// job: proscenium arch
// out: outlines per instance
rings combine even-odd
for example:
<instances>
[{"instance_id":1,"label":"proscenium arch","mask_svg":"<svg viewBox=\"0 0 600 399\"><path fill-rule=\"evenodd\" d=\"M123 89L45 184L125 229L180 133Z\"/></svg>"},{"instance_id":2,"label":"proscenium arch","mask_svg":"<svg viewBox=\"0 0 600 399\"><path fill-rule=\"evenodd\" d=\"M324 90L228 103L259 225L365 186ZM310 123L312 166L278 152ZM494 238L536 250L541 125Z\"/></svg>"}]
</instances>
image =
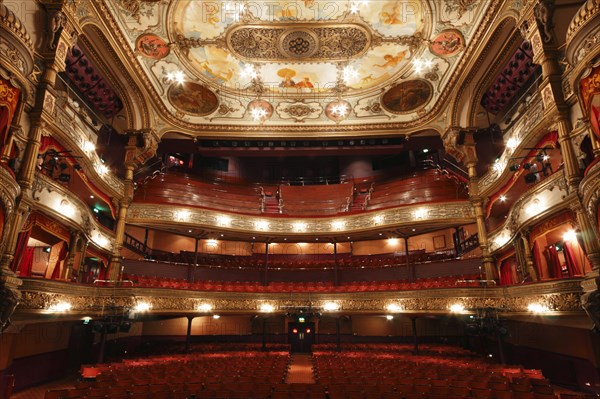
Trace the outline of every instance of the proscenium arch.
<instances>
[{"instance_id":1,"label":"proscenium arch","mask_svg":"<svg viewBox=\"0 0 600 399\"><path fill-rule=\"evenodd\" d=\"M102 73L104 78L109 82L121 99L124 106L126 117L126 125L128 130L136 130L150 127L151 118L146 99L134 74L130 73L128 66L124 64L121 60L127 58L118 56L114 49L118 47L111 41L110 36L103 28L91 20L88 19L83 21L81 27L83 34L78 40L86 52L86 55L92 59L94 63ZM101 49L101 56L98 49Z\"/></svg>"},{"instance_id":2,"label":"proscenium arch","mask_svg":"<svg viewBox=\"0 0 600 399\"><path fill-rule=\"evenodd\" d=\"M503 65L507 58L515 48L515 44L520 38L520 33L516 27L517 17L513 12L507 12L490 29L493 33L488 37L484 48L480 51L479 56L471 65L469 74L465 76L459 88L457 97L452 106L450 126L475 127L476 109L487 88ZM497 51L498 44L502 45L501 51Z\"/></svg>"}]
</instances>

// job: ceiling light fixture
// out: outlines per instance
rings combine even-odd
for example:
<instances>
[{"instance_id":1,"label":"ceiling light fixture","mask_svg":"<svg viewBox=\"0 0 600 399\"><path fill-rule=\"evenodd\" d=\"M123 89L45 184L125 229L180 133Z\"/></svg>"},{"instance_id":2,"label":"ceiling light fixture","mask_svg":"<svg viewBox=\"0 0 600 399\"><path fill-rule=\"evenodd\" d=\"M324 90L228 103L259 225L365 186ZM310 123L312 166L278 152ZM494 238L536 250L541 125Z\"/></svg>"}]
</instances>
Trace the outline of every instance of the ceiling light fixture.
<instances>
[{"instance_id":1,"label":"ceiling light fixture","mask_svg":"<svg viewBox=\"0 0 600 399\"><path fill-rule=\"evenodd\" d=\"M342 71L342 77L343 81L347 84L350 84L355 83L359 76L358 70L357 70L353 67L350 65L346 65Z\"/></svg>"},{"instance_id":2,"label":"ceiling light fixture","mask_svg":"<svg viewBox=\"0 0 600 399\"><path fill-rule=\"evenodd\" d=\"M185 81L185 75L183 71L179 70L176 71L167 73L166 77L166 81L169 83L176 83L180 85L182 85Z\"/></svg>"},{"instance_id":3,"label":"ceiling light fixture","mask_svg":"<svg viewBox=\"0 0 600 399\"><path fill-rule=\"evenodd\" d=\"M429 59L428 60L424 60L416 58L412 61L413 67L413 69L416 74L419 75L424 72L430 72L433 67L433 61Z\"/></svg>"},{"instance_id":4,"label":"ceiling light fixture","mask_svg":"<svg viewBox=\"0 0 600 399\"><path fill-rule=\"evenodd\" d=\"M263 123L272 116L273 112L273 106L269 102L259 99L251 101L248 105L247 109L252 119L256 122Z\"/></svg>"}]
</instances>

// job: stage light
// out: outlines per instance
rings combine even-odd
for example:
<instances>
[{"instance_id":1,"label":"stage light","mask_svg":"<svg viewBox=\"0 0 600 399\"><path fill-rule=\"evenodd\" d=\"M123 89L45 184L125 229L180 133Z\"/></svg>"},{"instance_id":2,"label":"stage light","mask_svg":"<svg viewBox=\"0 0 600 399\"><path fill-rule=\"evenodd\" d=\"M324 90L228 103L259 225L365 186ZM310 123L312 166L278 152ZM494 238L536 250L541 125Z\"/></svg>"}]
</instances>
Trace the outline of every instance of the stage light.
<instances>
[{"instance_id":1,"label":"stage light","mask_svg":"<svg viewBox=\"0 0 600 399\"><path fill-rule=\"evenodd\" d=\"M326 302L323 307L325 311L335 311L339 310L339 304L338 304L335 302Z\"/></svg>"},{"instance_id":2,"label":"stage light","mask_svg":"<svg viewBox=\"0 0 600 399\"><path fill-rule=\"evenodd\" d=\"M386 308L389 312L395 313L400 312L402 311L402 307L399 305L395 303L390 303L392 304L388 304Z\"/></svg>"},{"instance_id":3,"label":"stage light","mask_svg":"<svg viewBox=\"0 0 600 399\"><path fill-rule=\"evenodd\" d=\"M264 303L260 305L260 311L264 313L270 313L274 311L274 306L268 303Z\"/></svg>"},{"instance_id":4,"label":"stage light","mask_svg":"<svg viewBox=\"0 0 600 399\"><path fill-rule=\"evenodd\" d=\"M457 303L456 304L452 304L450 307L450 311L453 313L461 313L465 311L464 305Z\"/></svg>"},{"instance_id":5,"label":"stage light","mask_svg":"<svg viewBox=\"0 0 600 399\"><path fill-rule=\"evenodd\" d=\"M528 305L528 311L533 313L540 314L549 312L551 310L545 305L544 305L537 303L532 303Z\"/></svg>"},{"instance_id":6,"label":"stage light","mask_svg":"<svg viewBox=\"0 0 600 399\"><path fill-rule=\"evenodd\" d=\"M386 315L386 319L390 321L394 319L394 316L392 315Z\"/></svg>"},{"instance_id":7,"label":"stage light","mask_svg":"<svg viewBox=\"0 0 600 399\"><path fill-rule=\"evenodd\" d=\"M48 308L48 311L53 312L59 313L60 312L66 312L70 310L71 310L72 306L69 302L62 301L52 305Z\"/></svg>"},{"instance_id":8,"label":"stage light","mask_svg":"<svg viewBox=\"0 0 600 399\"><path fill-rule=\"evenodd\" d=\"M150 310L152 306L151 305L150 303L143 301L139 302L138 302L134 308L134 311L137 312L145 312Z\"/></svg>"},{"instance_id":9,"label":"stage light","mask_svg":"<svg viewBox=\"0 0 600 399\"><path fill-rule=\"evenodd\" d=\"M201 311L202 312L208 312L212 311L213 308L211 304L205 303L201 303L203 304L198 305L197 310Z\"/></svg>"},{"instance_id":10,"label":"stage light","mask_svg":"<svg viewBox=\"0 0 600 399\"><path fill-rule=\"evenodd\" d=\"M571 229L566 232L565 232L563 236L563 240L567 242L575 242L577 241L577 237L576 232L572 229Z\"/></svg>"}]
</instances>

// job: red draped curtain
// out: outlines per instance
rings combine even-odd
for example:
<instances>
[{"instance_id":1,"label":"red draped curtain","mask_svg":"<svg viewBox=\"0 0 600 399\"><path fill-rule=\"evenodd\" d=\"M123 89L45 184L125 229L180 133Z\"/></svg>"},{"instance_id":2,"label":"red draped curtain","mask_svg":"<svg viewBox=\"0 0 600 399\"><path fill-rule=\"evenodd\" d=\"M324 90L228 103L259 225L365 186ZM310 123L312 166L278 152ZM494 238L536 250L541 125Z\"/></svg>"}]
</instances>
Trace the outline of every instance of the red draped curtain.
<instances>
[{"instance_id":1,"label":"red draped curtain","mask_svg":"<svg viewBox=\"0 0 600 399\"><path fill-rule=\"evenodd\" d=\"M581 249L578 246L578 244L573 244L565 240L564 245L564 252L567 263L567 269L570 277L583 274L581 266L578 260L578 254Z\"/></svg>"},{"instance_id":2,"label":"red draped curtain","mask_svg":"<svg viewBox=\"0 0 600 399\"><path fill-rule=\"evenodd\" d=\"M6 139L7 134L10 123L10 113L8 107L0 105L0 149L2 148Z\"/></svg>"},{"instance_id":3,"label":"red draped curtain","mask_svg":"<svg viewBox=\"0 0 600 399\"><path fill-rule=\"evenodd\" d=\"M17 244L13 259L11 263L10 268L12 271L17 272L19 268L21 259L23 255L26 250L29 239L31 235L31 227L27 230L19 233L18 237Z\"/></svg>"},{"instance_id":4,"label":"red draped curtain","mask_svg":"<svg viewBox=\"0 0 600 399\"><path fill-rule=\"evenodd\" d=\"M34 259L35 247L27 247L24 252L20 262L19 271L19 277L31 277L32 268Z\"/></svg>"},{"instance_id":5,"label":"red draped curtain","mask_svg":"<svg viewBox=\"0 0 600 399\"><path fill-rule=\"evenodd\" d=\"M537 241L535 241L534 244L532 251L534 262L538 277L539 280L542 280L543 276L542 275L541 268L542 262L541 253Z\"/></svg>"},{"instance_id":6,"label":"red draped curtain","mask_svg":"<svg viewBox=\"0 0 600 399\"><path fill-rule=\"evenodd\" d=\"M513 276L512 267L514 262L513 262L512 258L511 258L503 260L500 267L500 285L511 285L515 282L513 280Z\"/></svg>"},{"instance_id":7,"label":"red draped curtain","mask_svg":"<svg viewBox=\"0 0 600 399\"><path fill-rule=\"evenodd\" d=\"M548 268L551 273L553 278L562 278L562 271L560 259L558 255L558 251L554 245L550 245L548 249L548 257L549 262L548 262L551 267Z\"/></svg>"},{"instance_id":8,"label":"red draped curtain","mask_svg":"<svg viewBox=\"0 0 600 399\"><path fill-rule=\"evenodd\" d=\"M58 254L50 279L59 279L61 274L61 263L65 260L68 253L68 247L66 243L62 242L59 244L61 245Z\"/></svg>"},{"instance_id":9,"label":"red draped curtain","mask_svg":"<svg viewBox=\"0 0 600 399\"><path fill-rule=\"evenodd\" d=\"M107 275L108 269L108 267L105 267L105 265L103 261L102 260L98 275L98 280L105 280Z\"/></svg>"}]
</instances>

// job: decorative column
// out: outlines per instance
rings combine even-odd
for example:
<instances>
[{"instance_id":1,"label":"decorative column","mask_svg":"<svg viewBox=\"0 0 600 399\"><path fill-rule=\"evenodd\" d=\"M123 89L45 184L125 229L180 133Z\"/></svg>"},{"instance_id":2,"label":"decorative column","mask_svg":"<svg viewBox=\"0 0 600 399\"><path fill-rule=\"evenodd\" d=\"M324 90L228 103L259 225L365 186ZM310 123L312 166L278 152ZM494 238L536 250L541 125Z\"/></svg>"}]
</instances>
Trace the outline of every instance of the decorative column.
<instances>
[{"instance_id":1,"label":"decorative column","mask_svg":"<svg viewBox=\"0 0 600 399\"><path fill-rule=\"evenodd\" d=\"M539 281L539 277L534 263L533 255L531 251L531 247L529 239L529 231L525 231L521 232L520 236L523 243L524 255L525 260L526 264L526 271L533 282Z\"/></svg>"},{"instance_id":2,"label":"decorative column","mask_svg":"<svg viewBox=\"0 0 600 399\"><path fill-rule=\"evenodd\" d=\"M77 268L77 282L81 282L82 273L82 269L85 263L85 259L89 242L89 241L84 235L82 238L81 255L81 257L78 263Z\"/></svg>"},{"instance_id":3,"label":"decorative column","mask_svg":"<svg viewBox=\"0 0 600 399\"><path fill-rule=\"evenodd\" d=\"M581 175L576 154L570 135L573 128L569 115L570 106L565 102L562 85L562 69L559 63L561 56L558 43L554 30L553 19L555 7L554 0L538 0L525 10L520 26L523 37L531 43L533 51L533 63L541 65L542 71L542 81L540 85L540 91L544 107L545 116L553 118L556 124L558 132L558 138L565 167L567 182L574 191L581 179Z\"/></svg>"},{"instance_id":4,"label":"decorative column","mask_svg":"<svg viewBox=\"0 0 600 399\"><path fill-rule=\"evenodd\" d=\"M80 233L76 231L72 231L71 233L69 245L69 252L65 261L65 266L61 274L60 278L64 280L68 280L71 276L73 268L76 252L77 254L77 243L80 238Z\"/></svg>"},{"instance_id":5,"label":"decorative column","mask_svg":"<svg viewBox=\"0 0 600 399\"><path fill-rule=\"evenodd\" d=\"M590 138L594 158L596 158L600 157L600 142L596 135L592 132L591 127L588 127L588 135Z\"/></svg>"},{"instance_id":6,"label":"decorative column","mask_svg":"<svg viewBox=\"0 0 600 399\"><path fill-rule=\"evenodd\" d=\"M29 214L30 210L28 203L31 197L31 190L34 180L37 157L41 141L42 133L47 123L53 123L55 99L54 88L57 74L65 70L65 61L68 49L73 46L78 35L78 24L73 4L65 5L66 1L53 1L47 0L47 9L49 17L47 24L49 34L41 52L45 65L45 69L36 93L35 106L30 114L32 123L17 180L20 187L20 195L16 202L16 208L13 220L6 226L8 230L4 238L4 244L2 256L0 260L1 277L8 276L15 281L14 274L8 273L10 263L13 258L19 233ZM30 37L24 29L24 24L10 12L6 19L2 19L2 23L8 22L10 18L13 24L11 34L19 32L22 37ZM6 305L0 305L0 323L5 319L4 315L12 313L9 309L12 298L6 298ZM17 288L20 283L13 282L12 290ZM16 304L20 295L18 291L12 297L17 297ZM2 31L3 38L7 37L3 28ZM0 7L6 8L1 2Z\"/></svg>"},{"instance_id":7,"label":"decorative column","mask_svg":"<svg viewBox=\"0 0 600 399\"><path fill-rule=\"evenodd\" d=\"M156 153L158 144L157 135L155 131L151 129L144 129L135 131L128 131L129 138L128 143L125 147L125 169L124 190L123 197L117 202L119 207L113 252L109 265L108 280L120 280L121 276L121 252L124 240L127 215L128 208L133 199L134 183L134 170L144 165L146 161L153 157Z\"/></svg>"},{"instance_id":8,"label":"decorative column","mask_svg":"<svg viewBox=\"0 0 600 399\"><path fill-rule=\"evenodd\" d=\"M475 129L462 129L459 127L450 127L443 136L444 145L447 152L456 158L456 160L467 167L469 178L469 198L474 210L477 227L480 246L482 253L482 264L486 279L490 281L498 279L498 272L493 257L490 256L486 225L485 224L484 199L479 195L478 180L476 167L478 161L476 152L474 136Z\"/></svg>"},{"instance_id":9,"label":"decorative column","mask_svg":"<svg viewBox=\"0 0 600 399\"><path fill-rule=\"evenodd\" d=\"M571 207L576 216L578 228L578 233L580 233L581 241L582 243L593 270L600 271L600 245L598 237L599 237L598 232L592 219L590 221L590 216L580 202L575 202Z\"/></svg>"}]
</instances>

